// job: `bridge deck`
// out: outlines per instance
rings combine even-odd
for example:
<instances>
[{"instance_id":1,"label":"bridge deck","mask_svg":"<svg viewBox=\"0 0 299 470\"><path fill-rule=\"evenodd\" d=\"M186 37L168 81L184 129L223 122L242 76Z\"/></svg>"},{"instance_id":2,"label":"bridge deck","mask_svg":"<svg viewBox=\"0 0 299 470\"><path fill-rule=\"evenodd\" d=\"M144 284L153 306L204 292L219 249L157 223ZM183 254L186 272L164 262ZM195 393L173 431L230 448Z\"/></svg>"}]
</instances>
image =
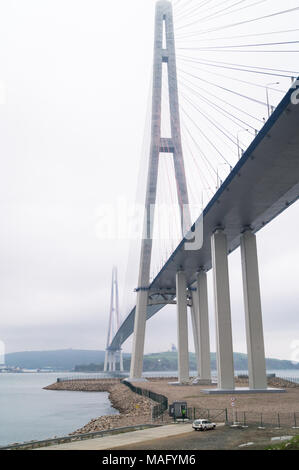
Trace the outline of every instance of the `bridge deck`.
<instances>
[{"instance_id":1,"label":"bridge deck","mask_svg":"<svg viewBox=\"0 0 299 470\"><path fill-rule=\"evenodd\" d=\"M234 250L240 245L240 236L242 229L246 226L251 226L256 233L298 199L299 191L299 105L291 104L291 94L295 90L291 89L281 102L205 209L203 216L203 248L198 251L188 251L184 249L184 239L179 245L151 284L150 289L175 289L176 271L182 266L186 273L187 282L189 286L194 282L196 271L202 266L208 271L211 267L211 250L210 237L217 226L224 227L227 235L229 252ZM111 344L111 349L118 349L123 342L133 333L134 325L135 307L125 320L116 334ZM154 305L148 307L148 319L160 310L164 305Z\"/></svg>"}]
</instances>

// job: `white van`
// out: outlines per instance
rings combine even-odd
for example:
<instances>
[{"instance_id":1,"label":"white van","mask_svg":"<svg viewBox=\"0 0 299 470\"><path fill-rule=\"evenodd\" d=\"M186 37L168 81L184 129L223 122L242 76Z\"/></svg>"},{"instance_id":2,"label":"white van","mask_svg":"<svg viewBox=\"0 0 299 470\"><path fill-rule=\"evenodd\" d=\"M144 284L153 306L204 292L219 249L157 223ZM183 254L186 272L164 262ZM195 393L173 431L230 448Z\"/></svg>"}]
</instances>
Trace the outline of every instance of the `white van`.
<instances>
[{"instance_id":1,"label":"white van","mask_svg":"<svg viewBox=\"0 0 299 470\"><path fill-rule=\"evenodd\" d=\"M192 425L193 429L196 431L200 430L203 431L214 429L216 428L216 424L212 422L207 419L198 419L194 421Z\"/></svg>"}]
</instances>

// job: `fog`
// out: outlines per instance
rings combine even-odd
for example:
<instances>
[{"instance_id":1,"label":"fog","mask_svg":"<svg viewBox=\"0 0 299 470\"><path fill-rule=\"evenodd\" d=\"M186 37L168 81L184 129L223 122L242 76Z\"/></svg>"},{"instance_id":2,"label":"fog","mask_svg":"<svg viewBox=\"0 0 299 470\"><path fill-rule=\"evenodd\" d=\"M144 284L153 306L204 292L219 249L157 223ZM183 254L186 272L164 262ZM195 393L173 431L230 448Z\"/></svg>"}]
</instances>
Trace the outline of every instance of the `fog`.
<instances>
[{"instance_id":1,"label":"fog","mask_svg":"<svg viewBox=\"0 0 299 470\"><path fill-rule=\"evenodd\" d=\"M7 352L28 350L72 348L77 349L105 349L110 297L111 270L114 264L118 266L121 297L123 293L130 240L102 240L97 232L98 210L104 204L116 204L119 198L135 201L151 70L154 14L154 1L139 0L106 2L77 0L25 1L0 2L0 80L3 90L0 108L0 216L1 220L0 243L0 340L4 341ZM288 359L293 357L292 342L299 339L298 290L298 202L258 234L258 244L266 349L267 356ZM230 269L234 346L235 351L246 352L240 257L238 250L230 256ZM167 307L147 323L146 352L165 351L176 341L175 307ZM215 350L211 273L209 273L211 345ZM124 351L131 352L130 338L124 345ZM190 350L194 349L190 328ZM129 312L121 311L122 318Z\"/></svg>"}]
</instances>

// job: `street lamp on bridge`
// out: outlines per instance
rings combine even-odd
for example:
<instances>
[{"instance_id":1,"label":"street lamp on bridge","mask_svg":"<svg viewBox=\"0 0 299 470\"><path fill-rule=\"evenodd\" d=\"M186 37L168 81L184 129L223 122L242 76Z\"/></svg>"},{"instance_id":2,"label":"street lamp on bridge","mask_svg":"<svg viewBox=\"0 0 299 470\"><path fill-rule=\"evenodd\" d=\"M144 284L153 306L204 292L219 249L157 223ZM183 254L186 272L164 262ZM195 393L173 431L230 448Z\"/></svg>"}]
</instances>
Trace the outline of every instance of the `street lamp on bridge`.
<instances>
[{"instance_id":1,"label":"street lamp on bridge","mask_svg":"<svg viewBox=\"0 0 299 470\"><path fill-rule=\"evenodd\" d=\"M240 129L237 133L237 143L238 155L238 159L239 161L242 156L244 151L241 147L240 145L239 134L242 132L249 132L249 129L242 129L244 128Z\"/></svg>"},{"instance_id":2,"label":"street lamp on bridge","mask_svg":"<svg viewBox=\"0 0 299 470\"><path fill-rule=\"evenodd\" d=\"M268 114L268 118L270 117L271 113L271 109L269 99L269 87L275 85L279 85L280 83L281 82L277 82L273 83L270 83L266 84L266 90L267 104Z\"/></svg>"},{"instance_id":3,"label":"street lamp on bridge","mask_svg":"<svg viewBox=\"0 0 299 470\"><path fill-rule=\"evenodd\" d=\"M225 162L223 163L219 165L218 164L217 171L217 190L219 189L222 183L222 181L219 175L219 167L224 165L228 165L230 169L230 171L232 171L232 167L229 163Z\"/></svg>"}]
</instances>

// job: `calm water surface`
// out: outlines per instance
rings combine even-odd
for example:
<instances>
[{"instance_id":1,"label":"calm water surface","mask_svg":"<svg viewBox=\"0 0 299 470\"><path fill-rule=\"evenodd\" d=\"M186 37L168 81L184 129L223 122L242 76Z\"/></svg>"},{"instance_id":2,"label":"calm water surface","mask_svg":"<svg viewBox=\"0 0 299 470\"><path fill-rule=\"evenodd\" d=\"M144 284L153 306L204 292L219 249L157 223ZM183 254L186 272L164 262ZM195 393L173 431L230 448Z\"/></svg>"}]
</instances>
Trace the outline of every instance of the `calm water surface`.
<instances>
[{"instance_id":1,"label":"calm water surface","mask_svg":"<svg viewBox=\"0 0 299 470\"><path fill-rule=\"evenodd\" d=\"M16 374L10 373L8 374L0 374L0 446L6 445L10 443L44 439L56 436L63 436L86 424L90 420L99 416L119 413L111 405L108 398L108 393L98 392L76 392L43 390L44 387L56 381L57 376L64 377L62 373L36 373Z\"/></svg>"},{"instance_id":2,"label":"calm water surface","mask_svg":"<svg viewBox=\"0 0 299 470\"><path fill-rule=\"evenodd\" d=\"M107 393L99 392L76 392L43 390L43 387L55 382L57 377L80 375L82 379L83 373L59 373L0 374L0 447L11 443L45 439L57 436L63 436L86 424L90 420L99 416L119 413L112 408ZM267 373L275 372L277 376L299 378L299 370L286 370L272 371ZM144 374L146 376L175 376L176 372L152 372ZM234 371L239 374L245 371Z\"/></svg>"}]
</instances>

